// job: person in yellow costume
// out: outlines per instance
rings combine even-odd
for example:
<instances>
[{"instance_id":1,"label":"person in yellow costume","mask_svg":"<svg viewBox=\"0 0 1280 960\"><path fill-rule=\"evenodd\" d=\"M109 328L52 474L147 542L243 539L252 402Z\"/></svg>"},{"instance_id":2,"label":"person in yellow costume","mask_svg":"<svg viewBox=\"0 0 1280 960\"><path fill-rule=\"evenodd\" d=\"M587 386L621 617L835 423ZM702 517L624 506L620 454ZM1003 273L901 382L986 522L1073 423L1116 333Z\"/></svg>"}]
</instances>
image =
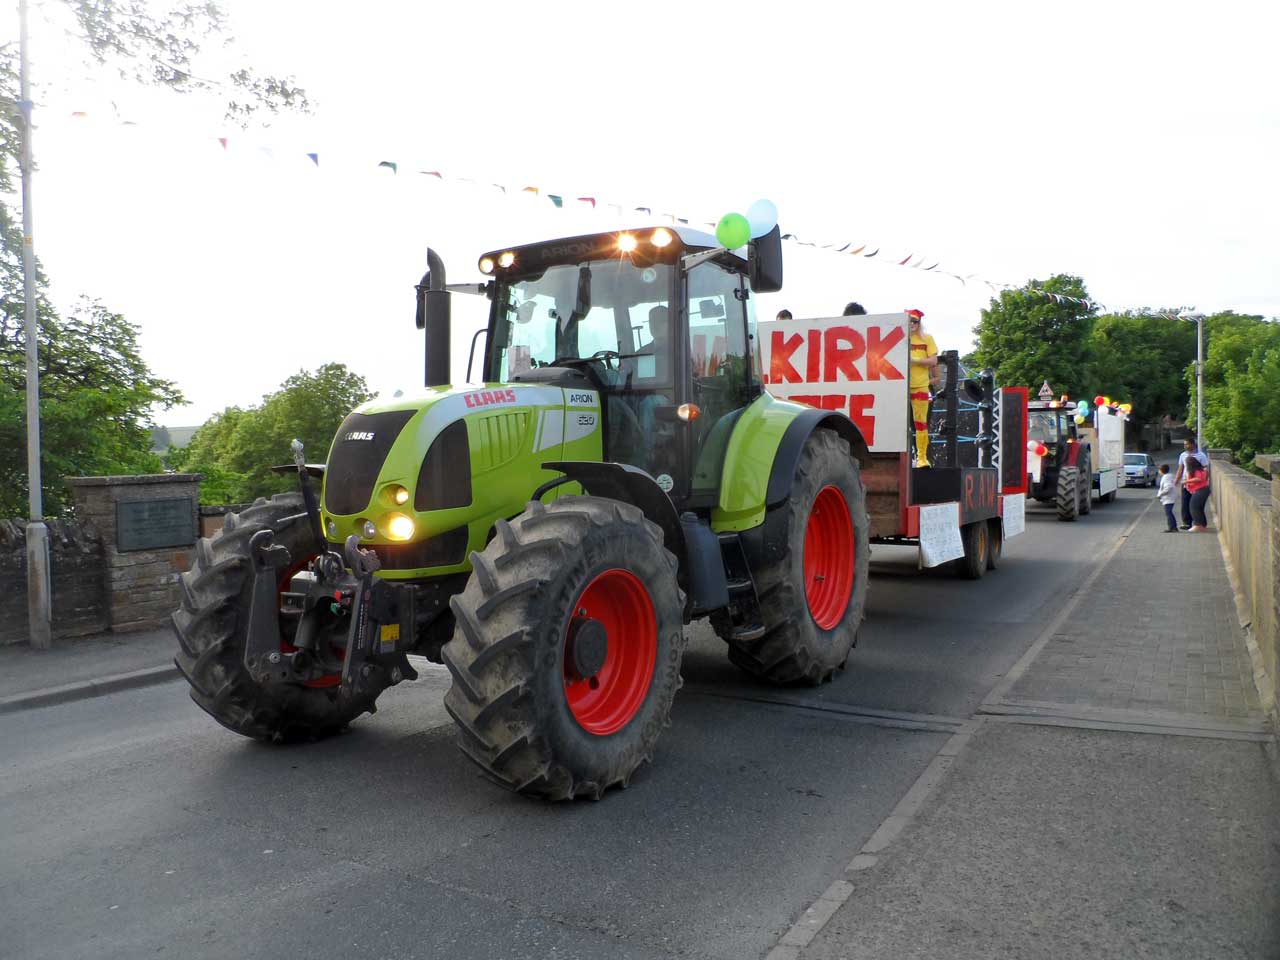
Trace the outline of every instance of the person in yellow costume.
<instances>
[{"instance_id":1,"label":"person in yellow costume","mask_svg":"<svg viewBox=\"0 0 1280 960\"><path fill-rule=\"evenodd\" d=\"M917 309L909 309L910 347L909 391L917 454L916 467L929 467L928 452L929 437L928 420L930 389L938 363L936 343L931 336L922 331L923 312Z\"/></svg>"}]
</instances>

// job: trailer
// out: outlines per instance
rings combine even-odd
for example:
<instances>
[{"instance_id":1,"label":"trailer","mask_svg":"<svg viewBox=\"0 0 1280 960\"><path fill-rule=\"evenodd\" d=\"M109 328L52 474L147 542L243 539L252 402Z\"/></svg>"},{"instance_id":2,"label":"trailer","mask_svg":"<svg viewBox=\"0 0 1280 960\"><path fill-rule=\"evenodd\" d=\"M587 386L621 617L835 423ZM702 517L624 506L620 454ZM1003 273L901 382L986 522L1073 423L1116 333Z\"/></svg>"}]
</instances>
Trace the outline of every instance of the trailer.
<instances>
[{"instance_id":1,"label":"trailer","mask_svg":"<svg viewBox=\"0 0 1280 960\"><path fill-rule=\"evenodd\" d=\"M930 413L930 467L915 466L909 410L909 337L906 313L760 322L759 327L766 388L775 396L826 410L842 410L857 424L867 441L871 463L863 469L871 543L916 545L924 568L950 564L963 576L975 580L999 564L1005 539L1023 533L1027 482L1027 388L996 388L990 374L966 375L954 350L939 354L945 375Z\"/></svg>"}]
</instances>

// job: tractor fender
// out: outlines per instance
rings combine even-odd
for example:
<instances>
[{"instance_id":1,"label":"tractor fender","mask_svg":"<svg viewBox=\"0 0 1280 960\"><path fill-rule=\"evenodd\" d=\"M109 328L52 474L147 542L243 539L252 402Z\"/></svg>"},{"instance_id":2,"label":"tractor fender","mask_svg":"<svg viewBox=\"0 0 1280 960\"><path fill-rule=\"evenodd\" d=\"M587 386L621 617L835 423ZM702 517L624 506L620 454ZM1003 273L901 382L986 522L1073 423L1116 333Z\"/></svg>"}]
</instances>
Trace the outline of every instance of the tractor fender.
<instances>
[{"instance_id":1,"label":"tractor fender","mask_svg":"<svg viewBox=\"0 0 1280 960\"><path fill-rule=\"evenodd\" d=\"M609 462L564 461L542 463L544 469L558 471L567 479L578 483L590 495L626 502L635 506L662 529L666 547L679 561L679 581L687 596L686 618L700 616L729 605L727 580L718 540L711 528L690 512L680 517L668 495L646 471L631 465Z\"/></svg>"},{"instance_id":2,"label":"tractor fender","mask_svg":"<svg viewBox=\"0 0 1280 960\"><path fill-rule=\"evenodd\" d=\"M1090 461L1092 465L1091 449L1089 444L1077 442L1068 445L1068 450L1065 463L1066 466L1079 466L1082 450L1090 452Z\"/></svg>"},{"instance_id":3,"label":"tractor fender","mask_svg":"<svg viewBox=\"0 0 1280 960\"><path fill-rule=\"evenodd\" d=\"M779 506L789 498L797 467L805 442L816 429L831 429L848 442L853 453L863 468L871 466L870 452L860 430L849 417L838 412L815 409L806 409L794 418L785 430L774 457L769 477L765 503L768 508Z\"/></svg>"},{"instance_id":4,"label":"tractor fender","mask_svg":"<svg viewBox=\"0 0 1280 960\"><path fill-rule=\"evenodd\" d=\"M543 469L558 471L571 480L580 484L588 494L630 503L641 509L647 517L661 527L667 548L683 562L685 555L685 540L678 513L670 498L651 475L637 467L621 463L581 461L543 462Z\"/></svg>"}]
</instances>

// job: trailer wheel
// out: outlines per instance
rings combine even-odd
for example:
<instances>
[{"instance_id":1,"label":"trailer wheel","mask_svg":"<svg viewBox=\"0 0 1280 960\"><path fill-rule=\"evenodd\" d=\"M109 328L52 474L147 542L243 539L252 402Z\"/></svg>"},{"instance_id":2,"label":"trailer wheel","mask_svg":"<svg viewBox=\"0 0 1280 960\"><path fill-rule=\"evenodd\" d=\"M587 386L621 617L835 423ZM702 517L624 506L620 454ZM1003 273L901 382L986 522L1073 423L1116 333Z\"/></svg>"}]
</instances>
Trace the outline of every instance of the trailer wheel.
<instances>
[{"instance_id":1,"label":"trailer wheel","mask_svg":"<svg viewBox=\"0 0 1280 960\"><path fill-rule=\"evenodd\" d=\"M1076 467L1062 466L1058 471L1056 496L1057 516L1060 521L1075 521L1079 513L1080 500L1078 486L1078 475Z\"/></svg>"},{"instance_id":2,"label":"trailer wheel","mask_svg":"<svg viewBox=\"0 0 1280 960\"><path fill-rule=\"evenodd\" d=\"M633 505L591 496L564 496L547 505L532 501L512 522L497 520L497 534L482 553L471 553L473 572L464 590L450 599L458 627L441 652L454 681L443 702L459 728L461 750L489 777L512 790L556 801L583 795L597 800L612 785L626 786L640 764L651 759L681 680L684 596L677 584L677 559L664 547L662 530Z\"/></svg>"},{"instance_id":3,"label":"trailer wheel","mask_svg":"<svg viewBox=\"0 0 1280 960\"><path fill-rule=\"evenodd\" d=\"M985 573L988 567L990 555L989 525L983 520L961 526L961 538L964 549L964 556L956 561L956 570L962 578L972 580L980 579Z\"/></svg>"},{"instance_id":4,"label":"trailer wheel","mask_svg":"<svg viewBox=\"0 0 1280 960\"><path fill-rule=\"evenodd\" d=\"M227 514L222 530L211 539L198 540L191 569L180 577L182 605L170 618L180 648L174 662L190 684L192 700L225 727L245 736L266 741L288 741L322 737L337 732L362 713L375 711L376 693L358 702L338 701L338 674L303 686L259 684L244 666L253 581L249 541L253 534L268 527L275 530L274 543L288 548L293 564L282 573L282 587L315 549L300 493L290 493L259 500L240 514ZM282 630L282 650L292 648Z\"/></svg>"},{"instance_id":5,"label":"trailer wheel","mask_svg":"<svg viewBox=\"0 0 1280 960\"><path fill-rule=\"evenodd\" d=\"M986 567L988 571L997 569L1002 558L1003 538L1002 518L996 517L987 521L988 529L988 549Z\"/></svg>"},{"instance_id":6,"label":"trailer wheel","mask_svg":"<svg viewBox=\"0 0 1280 960\"><path fill-rule=\"evenodd\" d=\"M1083 452L1079 460L1078 473L1080 480L1080 493L1081 491L1079 514L1084 516L1092 512L1092 490L1093 478L1091 458L1088 452Z\"/></svg>"},{"instance_id":7,"label":"trailer wheel","mask_svg":"<svg viewBox=\"0 0 1280 960\"><path fill-rule=\"evenodd\" d=\"M736 637L725 630L719 634L727 642L730 661L753 676L779 684L821 684L845 664L863 618L869 575L869 525L859 468L847 442L832 431L819 428L805 442L789 500L777 509L786 512L785 534L780 542L767 545L772 562L753 571L764 623L764 633L753 638Z\"/></svg>"}]
</instances>

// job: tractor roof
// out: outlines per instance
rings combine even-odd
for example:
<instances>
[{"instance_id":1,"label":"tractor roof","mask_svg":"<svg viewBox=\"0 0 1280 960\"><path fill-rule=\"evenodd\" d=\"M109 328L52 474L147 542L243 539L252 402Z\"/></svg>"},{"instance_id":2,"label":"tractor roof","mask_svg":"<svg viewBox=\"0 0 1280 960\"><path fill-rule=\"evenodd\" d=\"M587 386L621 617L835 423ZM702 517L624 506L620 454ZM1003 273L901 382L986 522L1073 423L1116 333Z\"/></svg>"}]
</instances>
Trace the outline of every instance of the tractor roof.
<instances>
[{"instance_id":1,"label":"tractor roof","mask_svg":"<svg viewBox=\"0 0 1280 960\"><path fill-rule=\"evenodd\" d=\"M587 260L613 258L620 255L619 240L625 234L636 239L636 248L628 254L637 262L672 262L684 253L713 249L720 246L713 235L682 225L650 225L619 229L570 237L552 239L495 249L482 255L481 260L490 259L498 266L494 274L506 272L500 265L505 254L512 254L513 262L509 272L518 274L559 264L576 264ZM655 246L648 240L660 231L665 231L675 240L660 248ZM734 252L725 254L745 263L745 259Z\"/></svg>"}]
</instances>

